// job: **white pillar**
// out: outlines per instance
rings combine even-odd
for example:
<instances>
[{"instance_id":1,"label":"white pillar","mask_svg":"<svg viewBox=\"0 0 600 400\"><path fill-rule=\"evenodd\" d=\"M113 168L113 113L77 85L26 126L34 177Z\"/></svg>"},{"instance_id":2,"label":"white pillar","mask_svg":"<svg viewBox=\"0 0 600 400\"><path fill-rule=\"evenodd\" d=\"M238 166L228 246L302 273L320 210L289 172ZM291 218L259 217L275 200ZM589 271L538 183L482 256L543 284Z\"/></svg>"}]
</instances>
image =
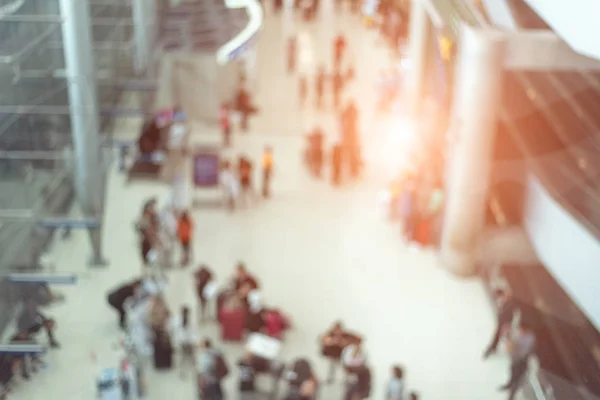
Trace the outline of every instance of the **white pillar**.
<instances>
[{"instance_id":1,"label":"white pillar","mask_svg":"<svg viewBox=\"0 0 600 400\"><path fill-rule=\"evenodd\" d=\"M134 54L134 68L138 74L146 70L150 59L151 51L154 39L156 10L155 0L132 0L132 12L134 28L135 51Z\"/></svg>"},{"instance_id":2,"label":"white pillar","mask_svg":"<svg viewBox=\"0 0 600 400\"><path fill-rule=\"evenodd\" d=\"M63 45L69 96L71 127L73 143L75 154L74 175L76 194L84 215L89 218L101 219L103 202L102 182L104 178L99 127L99 120L96 87L94 55L91 28L89 0L60 0L60 10L63 21L62 26ZM101 243L101 229L89 230L93 252L92 263L97 264L102 264Z\"/></svg>"},{"instance_id":3,"label":"white pillar","mask_svg":"<svg viewBox=\"0 0 600 400\"><path fill-rule=\"evenodd\" d=\"M491 163L501 91L502 68L505 43L495 32L480 32L464 26L461 37L454 103L452 133L453 141L448 150L448 167L447 196L441 251L442 260L448 268L456 274L469 275L475 272L478 243L485 221L485 212Z\"/></svg>"},{"instance_id":4,"label":"white pillar","mask_svg":"<svg viewBox=\"0 0 600 400\"><path fill-rule=\"evenodd\" d=\"M431 44L431 38L433 27L431 20L424 5L422 0L413 0L411 8L409 35L409 51L408 55L410 68L408 72L406 80L407 93L407 108L412 115L417 116L419 112L421 103L423 99L423 93L427 59L428 48Z\"/></svg>"}]
</instances>

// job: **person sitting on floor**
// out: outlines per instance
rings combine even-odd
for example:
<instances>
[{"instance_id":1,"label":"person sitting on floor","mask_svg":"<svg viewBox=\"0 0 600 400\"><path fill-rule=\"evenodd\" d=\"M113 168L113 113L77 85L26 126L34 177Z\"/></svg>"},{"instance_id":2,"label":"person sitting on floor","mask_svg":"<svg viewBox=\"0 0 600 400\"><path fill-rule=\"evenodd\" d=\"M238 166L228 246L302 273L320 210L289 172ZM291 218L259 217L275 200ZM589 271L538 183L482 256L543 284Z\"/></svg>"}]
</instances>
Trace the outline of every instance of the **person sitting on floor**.
<instances>
[{"instance_id":1,"label":"person sitting on floor","mask_svg":"<svg viewBox=\"0 0 600 400\"><path fill-rule=\"evenodd\" d=\"M54 337L55 321L47 318L39 311L37 303L33 301L28 301L21 314L18 320L18 328L20 332L25 332L29 335L35 334L43 328L46 330L50 347L54 348L58 348L59 344Z\"/></svg>"}]
</instances>

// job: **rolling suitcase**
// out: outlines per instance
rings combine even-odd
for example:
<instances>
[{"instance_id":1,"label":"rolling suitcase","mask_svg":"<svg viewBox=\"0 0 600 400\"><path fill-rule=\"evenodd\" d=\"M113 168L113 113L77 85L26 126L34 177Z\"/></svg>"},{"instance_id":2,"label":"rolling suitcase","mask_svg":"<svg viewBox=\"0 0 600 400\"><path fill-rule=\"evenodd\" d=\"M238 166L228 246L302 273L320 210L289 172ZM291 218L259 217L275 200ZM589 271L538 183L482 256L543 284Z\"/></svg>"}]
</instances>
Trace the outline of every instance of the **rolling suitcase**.
<instances>
[{"instance_id":1,"label":"rolling suitcase","mask_svg":"<svg viewBox=\"0 0 600 400\"><path fill-rule=\"evenodd\" d=\"M245 326L245 312L243 308L231 309L223 308L221 312L221 339L225 341L241 341L243 338L243 334Z\"/></svg>"},{"instance_id":2,"label":"rolling suitcase","mask_svg":"<svg viewBox=\"0 0 600 400\"><path fill-rule=\"evenodd\" d=\"M173 360L173 348L168 333L156 331L155 333L154 350L154 365L157 370L163 370L172 368Z\"/></svg>"}]
</instances>

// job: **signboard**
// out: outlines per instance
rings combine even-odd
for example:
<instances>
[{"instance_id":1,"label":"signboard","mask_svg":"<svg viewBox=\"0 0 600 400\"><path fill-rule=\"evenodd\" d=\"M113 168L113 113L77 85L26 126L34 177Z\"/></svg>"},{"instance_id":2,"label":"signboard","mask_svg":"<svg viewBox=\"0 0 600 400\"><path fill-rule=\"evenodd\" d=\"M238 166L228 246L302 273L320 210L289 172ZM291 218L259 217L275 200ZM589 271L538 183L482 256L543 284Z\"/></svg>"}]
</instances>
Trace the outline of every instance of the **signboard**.
<instances>
[{"instance_id":1,"label":"signboard","mask_svg":"<svg viewBox=\"0 0 600 400\"><path fill-rule=\"evenodd\" d=\"M197 187L213 187L219 185L220 159L218 152L214 151L203 150L198 152L193 155L193 173L194 185Z\"/></svg>"}]
</instances>

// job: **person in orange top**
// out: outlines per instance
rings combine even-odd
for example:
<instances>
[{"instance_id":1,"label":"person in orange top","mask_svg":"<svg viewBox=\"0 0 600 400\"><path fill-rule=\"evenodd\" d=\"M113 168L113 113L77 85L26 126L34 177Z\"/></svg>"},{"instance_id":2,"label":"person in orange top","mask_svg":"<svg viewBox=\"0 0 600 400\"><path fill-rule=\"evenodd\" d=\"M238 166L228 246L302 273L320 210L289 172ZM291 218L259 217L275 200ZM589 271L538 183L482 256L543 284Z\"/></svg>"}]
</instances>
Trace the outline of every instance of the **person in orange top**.
<instances>
[{"instance_id":1,"label":"person in orange top","mask_svg":"<svg viewBox=\"0 0 600 400\"><path fill-rule=\"evenodd\" d=\"M219 123L221 127L223 137L224 147L231 147L231 115L230 108L228 104L225 103L221 105L219 115Z\"/></svg>"},{"instance_id":2,"label":"person in orange top","mask_svg":"<svg viewBox=\"0 0 600 400\"><path fill-rule=\"evenodd\" d=\"M264 198L270 197L270 188L271 180L273 169L273 154L271 146L267 146L264 151L262 159L263 173L263 178L262 193Z\"/></svg>"},{"instance_id":3,"label":"person in orange top","mask_svg":"<svg viewBox=\"0 0 600 400\"><path fill-rule=\"evenodd\" d=\"M187 211L183 211L178 219L177 232L178 239L181 245L183 254L181 264L183 267L188 265L190 263L191 243L193 228L193 222L188 212Z\"/></svg>"}]
</instances>

